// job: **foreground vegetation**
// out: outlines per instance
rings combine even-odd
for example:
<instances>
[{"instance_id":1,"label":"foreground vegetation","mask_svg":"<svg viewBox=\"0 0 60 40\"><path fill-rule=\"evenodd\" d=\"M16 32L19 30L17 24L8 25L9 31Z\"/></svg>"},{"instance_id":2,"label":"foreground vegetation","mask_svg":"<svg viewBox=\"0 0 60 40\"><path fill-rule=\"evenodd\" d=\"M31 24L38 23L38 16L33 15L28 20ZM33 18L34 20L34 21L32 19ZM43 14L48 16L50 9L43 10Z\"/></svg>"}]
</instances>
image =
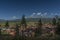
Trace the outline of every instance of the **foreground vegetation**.
<instances>
[{"instance_id":1,"label":"foreground vegetation","mask_svg":"<svg viewBox=\"0 0 60 40\"><path fill-rule=\"evenodd\" d=\"M60 19L58 18L58 19L54 18L52 19L52 23L49 24L49 25L47 25L47 27L46 27L45 26L43 27L44 24L42 23L42 21L41 21L41 17L40 20L36 23L35 22L31 22L32 23L26 22L25 17L23 14L21 22L9 22L9 21L7 21L3 23L2 22L0 26L1 28L0 28L0 40L60 40ZM4 27L4 28L7 28L2 32L2 28ZM10 30L11 32L15 33L13 34L12 35L10 34ZM10 27L14 26L14 28L10 28ZM12 29L15 29L13 31L11 31ZM46 28L45 30L43 28ZM30 24L28 25L28 23ZM2 25L4 25L3 27ZM29 25L30 27L28 27ZM7 33L7 31L9 32ZM12 25L10 26L10 25ZM4 32L4 31L6 31ZM45 32L45 31L47 31ZM35 24L34 23L35 23ZM27 27L28 27L28 28ZM33 27L33 28L32 27ZM43 27L43 28L42 27ZM43 30L44 30L44 31ZM6 33L5 33L6 32Z\"/></svg>"}]
</instances>

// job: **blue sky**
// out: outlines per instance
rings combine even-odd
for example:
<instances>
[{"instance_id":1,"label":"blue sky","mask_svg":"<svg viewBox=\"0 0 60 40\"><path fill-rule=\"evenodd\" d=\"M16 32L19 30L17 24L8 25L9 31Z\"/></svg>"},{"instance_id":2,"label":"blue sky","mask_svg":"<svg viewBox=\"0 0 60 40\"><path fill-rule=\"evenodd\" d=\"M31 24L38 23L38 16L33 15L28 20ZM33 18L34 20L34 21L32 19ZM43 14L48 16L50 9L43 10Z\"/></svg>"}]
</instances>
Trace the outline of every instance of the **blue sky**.
<instances>
[{"instance_id":1,"label":"blue sky","mask_svg":"<svg viewBox=\"0 0 60 40\"><path fill-rule=\"evenodd\" d=\"M39 14L37 13L44 14L44 16L46 12L49 17L49 15L52 16L52 15L49 14L53 14L60 15L60 0L0 0L0 19L8 19L6 20L12 19L21 18L24 13L27 17L33 15L33 13Z\"/></svg>"}]
</instances>

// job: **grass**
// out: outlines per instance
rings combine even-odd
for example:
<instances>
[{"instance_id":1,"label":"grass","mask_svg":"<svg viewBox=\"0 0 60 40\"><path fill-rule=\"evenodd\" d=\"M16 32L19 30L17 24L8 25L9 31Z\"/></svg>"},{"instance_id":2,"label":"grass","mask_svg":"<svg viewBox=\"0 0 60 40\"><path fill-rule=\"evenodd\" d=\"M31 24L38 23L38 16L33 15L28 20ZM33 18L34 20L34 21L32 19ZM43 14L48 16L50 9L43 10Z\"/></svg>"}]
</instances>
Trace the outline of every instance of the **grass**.
<instances>
[{"instance_id":1,"label":"grass","mask_svg":"<svg viewBox=\"0 0 60 40\"><path fill-rule=\"evenodd\" d=\"M16 24L17 23L19 26L21 22L19 20L19 22L14 22L10 21L9 24L9 26L15 26ZM34 27L37 22L30 22L32 21L28 22L29 21L26 22L28 26L31 26L32 24ZM0 22L0 24L3 28L4 27L6 22ZM42 24L50 23L52 22L45 22Z\"/></svg>"}]
</instances>

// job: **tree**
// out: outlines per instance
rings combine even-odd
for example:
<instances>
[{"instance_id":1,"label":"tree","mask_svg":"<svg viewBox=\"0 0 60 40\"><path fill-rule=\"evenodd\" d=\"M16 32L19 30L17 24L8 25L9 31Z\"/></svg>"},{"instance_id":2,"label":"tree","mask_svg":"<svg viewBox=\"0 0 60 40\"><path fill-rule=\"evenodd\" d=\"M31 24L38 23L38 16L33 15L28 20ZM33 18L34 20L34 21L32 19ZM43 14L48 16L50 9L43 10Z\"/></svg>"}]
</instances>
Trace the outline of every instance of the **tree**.
<instances>
[{"instance_id":1,"label":"tree","mask_svg":"<svg viewBox=\"0 0 60 40\"><path fill-rule=\"evenodd\" d=\"M0 36L1 34L1 24L0 26Z\"/></svg>"},{"instance_id":2,"label":"tree","mask_svg":"<svg viewBox=\"0 0 60 40\"><path fill-rule=\"evenodd\" d=\"M42 25L42 23L41 18L38 22L38 27L41 27Z\"/></svg>"},{"instance_id":3,"label":"tree","mask_svg":"<svg viewBox=\"0 0 60 40\"><path fill-rule=\"evenodd\" d=\"M56 30L56 34L60 34L60 19L58 19Z\"/></svg>"},{"instance_id":4,"label":"tree","mask_svg":"<svg viewBox=\"0 0 60 40\"><path fill-rule=\"evenodd\" d=\"M26 23L25 15L23 15L22 18L21 22L21 26L24 26L26 29L27 24Z\"/></svg>"},{"instance_id":5,"label":"tree","mask_svg":"<svg viewBox=\"0 0 60 40\"><path fill-rule=\"evenodd\" d=\"M7 29L9 26L9 24L7 20L5 26Z\"/></svg>"},{"instance_id":6,"label":"tree","mask_svg":"<svg viewBox=\"0 0 60 40\"><path fill-rule=\"evenodd\" d=\"M19 40L19 27L16 23L16 27L15 30L16 32L14 40Z\"/></svg>"},{"instance_id":7,"label":"tree","mask_svg":"<svg viewBox=\"0 0 60 40\"><path fill-rule=\"evenodd\" d=\"M16 35L19 35L19 27L16 23L16 29L15 27Z\"/></svg>"},{"instance_id":8,"label":"tree","mask_svg":"<svg viewBox=\"0 0 60 40\"><path fill-rule=\"evenodd\" d=\"M53 18L52 23L52 25L56 25L56 20L57 19Z\"/></svg>"},{"instance_id":9,"label":"tree","mask_svg":"<svg viewBox=\"0 0 60 40\"><path fill-rule=\"evenodd\" d=\"M39 35L38 36L42 34L42 23L41 18L38 22L38 26L37 24L38 28L37 28L35 33L37 34L35 35Z\"/></svg>"},{"instance_id":10,"label":"tree","mask_svg":"<svg viewBox=\"0 0 60 40\"><path fill-rule=\"evenodd\" d=\"M1 35L1 27L0 29L0 37Z\"/></svg>"}]
</instances>

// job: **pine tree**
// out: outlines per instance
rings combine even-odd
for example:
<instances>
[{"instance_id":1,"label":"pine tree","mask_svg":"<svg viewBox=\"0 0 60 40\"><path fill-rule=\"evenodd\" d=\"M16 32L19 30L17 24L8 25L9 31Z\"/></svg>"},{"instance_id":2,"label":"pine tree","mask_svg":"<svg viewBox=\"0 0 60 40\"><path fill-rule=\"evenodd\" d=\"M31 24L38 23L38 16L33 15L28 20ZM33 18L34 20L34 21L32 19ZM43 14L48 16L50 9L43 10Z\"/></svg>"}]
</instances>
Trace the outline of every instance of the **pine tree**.
<instances>
[{"instance_id":1,"label":"pine tree","mask_svg":"<svg viewBox=\"0 0 60 40\"><path fill-rule=\"evenodd\" d=\"M0 36L1 34L1 24L0 26Z\"/></svg>"},{"instance_id":2,"label":"pine tree","mask_svg":"<svg viewBox=\"0 0 60 40\"><path fill-rule=\"evenodd\" d=\"M7 20L5 26L7 29L9 26L9 24Z\"/></svg>"},{"instance_id":3,"label":"pine tree","mask_svg":"<svg viewBox=\"0 0 60 40\"><path fill-rule=\"evenodd\" d=\"M59 34L60 36L60 19L58 19L56 30L56 34Z\"/></svg>"},{"instance_id":4,"label":"pine tree","mask_svg":"<svg viewBox=\"0 0 60 40\"><path fill-rule=\"evenodd\" d=\"M41 18L38 22L38 27L41 27L42 25L42 23Z\"/></svg>"},{"instance_id":5,"label":"pine tree","mask_svg":"<svg viewBox=\"0 0 60 40\"><path fill-rule=\"evenodd\" d=\"M14 40L19 40L19 27L16 23L16 29L15 27L16 34Z\"/></svg>"},{"instance_id":6,"label":"pine tree","mask_svg":"<svg viewBox=\"0 0 60 40\"><path fill-rule=\"evenodd\" d=\"M56 19L54 18L53 17L52 24L53 25L55 26L56 24Z\"/></svg>"},{"instance_id":7,"label":"pine tree","mask_svg":"<svg viewBox=\"0 0 60 40\"><path fill-rule=\"evenodd\" d=\"M26 29L27 24L26 23L25 15L23 15L22 18L21 22L21 26L24 26Z\"/></svg>"},{"instance_id":8,"label":"pine tree","mask_svg":"<svg viewBox=\"0 0 60 40\"><path fill-rule=\"evenodd\" d=\"M41 18L38 22L38 26L37 24L38 28L37 27L35 34L36 32L36 37L38 34L38 36L42 34L42 23Z\"/></svg>"},{"instance_id":9,"label":"pine tree","mask_svg":"<svg viewBox=\"0 0 60 40\"><path fill-rule=\"evenodd\" d=\"M15 27L16 35L19 35L19 27L16 23L16 29Z\"/></svg>"}]
</instances>

